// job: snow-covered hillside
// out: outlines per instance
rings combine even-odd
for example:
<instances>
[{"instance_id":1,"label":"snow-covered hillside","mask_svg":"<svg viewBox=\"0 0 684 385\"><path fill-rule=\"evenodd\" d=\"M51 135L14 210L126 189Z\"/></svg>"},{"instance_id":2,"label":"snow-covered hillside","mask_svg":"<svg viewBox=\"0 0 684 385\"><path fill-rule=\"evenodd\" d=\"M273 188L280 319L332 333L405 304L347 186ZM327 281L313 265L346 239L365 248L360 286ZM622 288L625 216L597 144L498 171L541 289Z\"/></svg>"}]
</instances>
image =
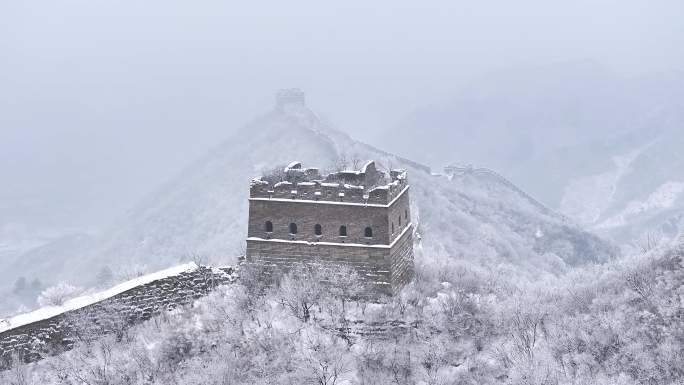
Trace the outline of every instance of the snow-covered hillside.
<instances>
[{"instance_id":1,"label":"snow-covered hillside","mask_svg":"<svg viewBox=\"0 0 684 385\"><path fill-rule=\"evenodd\" d=\"M508 176L519 167L525 167L532 173L537 167L530 161L549 150L608 138L640 127L643 120L651 117L658 102L669 99L670 95L665 92L676 85L668 79L625 79L592 62L567 62L552 65L519 67L493 73L477 78L441 101L419 108L407 116L396 126L385 132L383 138L397 153L436 167L455 161L468 162L495 169Z\"/></svg>"},{"instance_id":2,"label":"snow-covered hillside","mask_svg":"<svg viewBox=\"0 0 684 385\"><path fill-rule=\"evenodd\" d=\"M630 242L648 233L656 233L660 236L670 239L677 237L684 229L684 155L680 152L684 145L684 124L657 130L646 135L639 132L628 133L610 142L597 143L567 149L561 153L550 154L541 162L561 166L556 168L566 172L554 172L562 189L558 195L548 197L553 201L557 201L561 211L586 227L611 236L621 242ZM592 163L592 169L580 167L579 163ZM600 149L587 156L587 148ZM684 123L684 119L673 119L671 121Z\"/></svg>"},{"instance_id":3,"label":"snow-covered hillside","mask_svg":"<svg viewBox=\"0 0 684 385\"><path fill-rule=\"evenodd\" d=\"M297 159L309 166L332 167L345 158L350 168L358 160L374 159L382 169L405 167L409 172L413 210L420 240L418 263L440 263L448 259L484 265L489 269L514 270L533 277L541 273L560 273L568 264L604 260L616 252L611 246L551 211L530 202L528 197L512 186L497 179L474 175L460 178L433 175L428 168L356 141L322 121L306 107L283 111L277 109L255 120L132 210L108 231L92 239L65 243L64 247L53 245L23 255L16 262L28 276L35 272L46 274L45 281L64 279L83 284L93 283L96 272L105 266L115 269L142 264L152 271L199 255L226 263L234 263L243 250L246 231L248 186L250 178L269 168Z\"/></svg>"},{"instance_id":4,"label":"snow-covered hillside","mask_svg":"<svg viewBox=\"0 0 684 385\"><path fill-rule=\"evenodd\" d=\"M398 153L432 164L460 161L494 168L548 206L567 215L584 226L610 236L620 243L628 243L648 232L664 232L669 238L681 231L684 175L682 149L684 145L684 72L676 72L639 78L624 78L591 63L566 63L536 68L518 68L473 81L471 86L443 103L418 110L397 127L395 132L387 133L388 141Z\"/></svg>"}]
</instances>

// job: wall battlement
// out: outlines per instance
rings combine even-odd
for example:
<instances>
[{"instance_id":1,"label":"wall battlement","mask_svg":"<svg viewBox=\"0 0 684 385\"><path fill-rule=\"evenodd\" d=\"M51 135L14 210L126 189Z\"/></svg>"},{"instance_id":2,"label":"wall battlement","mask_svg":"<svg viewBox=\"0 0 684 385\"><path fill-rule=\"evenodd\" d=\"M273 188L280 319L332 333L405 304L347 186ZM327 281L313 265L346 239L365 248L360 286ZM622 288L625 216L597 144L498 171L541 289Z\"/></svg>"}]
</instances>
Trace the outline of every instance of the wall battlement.
<instances>
[{"instance_id":1,"label":"wall battlement","mask_svg":"<svg viewBox=\"0 0 684 385\"><path fill-rule=\"evenodd\" d=\"M376 169L374 161L369 161L359 170L347 170L321 175L318 168L303 168L300 162L293 162L280 173L273 175L268 175L253 179L250 185L250 198L258 198L340 202L379 205L387 205L401 193L409 184L404 170L391 170L389 177Z\"/></svg>"},{"instance_id":2,"label":"wall battlement","mask_svg":"<svg viewBox=\"0 0 684 385\"><path fill-rule=\"evenodd\" d=\"M160 276L156 273L149 275L154 278L146 281L138 279L119 285L105 292L113 291L112 295L103 297L96 294L93 301L86 301L86 305L70 308L40 309L35 312L22 315L4 325L0 324L0 370L6 370L12 365L12 361L17 359L26 363L36 361L72 348L83 335L101 335L119 332L124 329L148 319L156 314L188 304L207 294L220 285L232 283L237 277L233 268L213 268L191 264L186 269L167 275ZM84 303L83 298L77 298L73 302ZM119 292L115 289L120 287L127 289Z\"/></svg>"}]
</instances>

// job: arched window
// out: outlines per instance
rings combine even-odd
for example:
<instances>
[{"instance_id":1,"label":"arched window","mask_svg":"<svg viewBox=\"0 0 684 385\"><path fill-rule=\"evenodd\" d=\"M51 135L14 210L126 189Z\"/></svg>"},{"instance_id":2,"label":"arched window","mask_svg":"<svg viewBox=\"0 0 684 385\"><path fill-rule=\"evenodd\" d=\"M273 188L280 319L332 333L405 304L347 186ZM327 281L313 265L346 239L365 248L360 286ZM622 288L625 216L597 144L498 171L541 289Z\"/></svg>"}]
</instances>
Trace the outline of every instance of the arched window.
<instances>
[{"instance_id":1,"label":"arched window","mask_svg":"<svg viewBox=\"0 0 684 385\"><path fill-rule=\"evenodd\" d=\"M314 228L315 234L316 235L318 236L322 235L322 226L320 224L316 224Z\"/></svg>"},{"instance_id":2,"label":"arched window","mask_svg":"<svg viewBox=\"0 0 684 385\"><path fill-rule=\"evenodd\" d=\"M291 234L297 234L297 225L294 223L290 223L289 228L290 235Z\"/></svg>"},{"instance_id":3,"label":"arched window","mask_svg":"<svg viewBox=\"0 0 684 385\"><path fill-rule=\"evenodd\" d=\"M339 231L339 235L345 237L347 236L347 227L345 225L341 225Z\"/></svg>"},{"instance_id":4,"label":"arched window","mask_svg":"<svg viewBox=\"0 0 684 385\"><path fill-rule=\"evenodd\" d=\"M394 224L392 221L391 228L391 232L393 235L395 231L394 227Z\"/></svg>"},{"instance_id":5,"label":"arched window","mask_svg":"<svg viewBox=\"0 0 684 385\"><path fill-rule=\"evenodd\" d=\"M402 223L402 219L400 214L398 217L398 225L401 229Z\"/></svg>"},{"instance_id":6,"label":"arched window","mask_svg":"<svg viewBox=\"0 0 684 385\"><path fill-rule=\"evenodd\" d=\"M364 236L368 238L374 237L373 236L373 232L371 227L366 227L364 231Z\"/></svg>"},{"instance_id":7,"label":"arched window","mask_svg":"<svg viewBox=\"0 0 684 385\"><path fill-rule=\"evenodd\" d=\"M408 211L409 210L405 209L405 216L404 216L406 221L408 222Z\"/></svg>"},{"instance_id":8,"label":"arched window","mask_svg":"<svg viewBox=\"0 0 684 385\"><path fill-rule=\"evenodd\" d=\"M268 233L272 233L273 231L273 223L270 221L266 221L265 224L265 231Z\"/></svg>"}]
</instances>

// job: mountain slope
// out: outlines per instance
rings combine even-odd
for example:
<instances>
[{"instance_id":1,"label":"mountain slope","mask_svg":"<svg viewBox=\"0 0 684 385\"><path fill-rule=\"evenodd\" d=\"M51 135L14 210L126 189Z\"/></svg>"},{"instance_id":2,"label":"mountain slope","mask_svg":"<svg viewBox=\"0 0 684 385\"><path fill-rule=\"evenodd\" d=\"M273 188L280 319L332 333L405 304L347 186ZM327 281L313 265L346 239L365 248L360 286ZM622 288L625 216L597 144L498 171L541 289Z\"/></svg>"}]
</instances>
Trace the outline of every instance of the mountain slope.
<instances>
[{"instance_id":1,"label":"mountain slope","mask_svg":"<svg viewBox=\"0 0 684 385\"><path fill-rule=\"evenodd\" d=\"M551 272L562 272L566 265L605 259L616 252L612 247L558 215L529 202L528 198L509 185L477 178L461 179L433 175L426 167L355 141L322 121L306 107L283 110L275 110L253 122L139 205L85 249L54 252L53 257L64 262L62 270L55 269L52 275L81 282L105 265L115 267L145 264L148 269L157 269L199 254L231 264L241 252L246 231L248 185L250 178L261 173L264 169L286 164L296 159L309 166L332 167L340 164L340 158L348 159L350 165L357 160L374 159L381 168L406 168L409 172L414 219L421 242L418 263L437 263L441 260L455 259L492 268L511 269L530 276Z\"/></svg>"},{"instance_id":2,"label":"mountain slope","mask_svg":"<svg viewBox=\"0 0 684 385\"><path fill-rule=\"evenodd\" d=\"M684 155L680 152L684 145L684 125L674 129L665 129L653 134L650 138L639 140L630 140L624 139L611 146L605 146L604 152L593 157L601 157L603 166L594 172L570 174L565 182L564 188L559 198L562 211L587 226L611 235L622 241L629 241L637 238L646 232L658 232L671 240L684 230L684 170ZM568 163L569 156L564 162Z\"/></svg>"},{"instance_id":3,"label":"mountain slope","mask_svg":"<svg viewBox=\"0 0 684 385\"><path fill-rule=\"evenodd\" d=\"M440 105L429 106L414 113L393 131L386 133L390 143L399 153L440 166L455 161L466 162L495 168L550 207L567 215L584 226L604 233L624 244L650 231L665 232L670 238L682 230L682 194L684 187L681 150L684 143L684 75L681 71L638 78L623 78L591 63L565 63L537 68L520 68L499 73L474 81L471 86Z\"/></svg>"}]
</instances>

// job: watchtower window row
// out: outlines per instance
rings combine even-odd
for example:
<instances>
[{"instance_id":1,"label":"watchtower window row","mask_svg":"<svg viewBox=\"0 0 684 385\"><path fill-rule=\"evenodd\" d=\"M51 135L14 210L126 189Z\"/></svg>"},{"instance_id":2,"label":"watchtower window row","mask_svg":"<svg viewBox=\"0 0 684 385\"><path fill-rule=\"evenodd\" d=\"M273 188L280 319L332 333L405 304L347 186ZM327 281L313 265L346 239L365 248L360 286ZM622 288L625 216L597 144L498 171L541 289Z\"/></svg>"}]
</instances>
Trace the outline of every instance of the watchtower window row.
<instances>
[{"instance_id":1,"label":"watchtower window row","mask_svg":"<svg viewBox=\"0 0 684 385\"><path fill-rule=\"evenodd\" d=\"M270 221L266 221L264 224L264 229L266 233L273 233L274 229L273 223ZM346 224L339 227L339 237L347 237L348 235L347 228ZM294 235L298 233L298 228L296 223L290 223L288 228L291 235ZM371 226L364 228L364 237L369 238L373 238L373 230ZM316 224L314 227L314 234L317 236L322 236L323 233L321 224Z\"/></svg>"},{"instance_id":2,"label":"watchtower window row","mask_svg":"<svg viewBox=\"0 0 684 385\"><path fill-rule=\"evenodd\" d=\"M404 217L403 219L406 224L410 223L409 222L408 215L408 211L407 208L404 212ZM401 230L402 224L402 217L400 213L397 218L398 222L399 229ZM394 222L392 222L391 225L391 233L394 234L395 232Z\"/></svg>"}]
</instances>

